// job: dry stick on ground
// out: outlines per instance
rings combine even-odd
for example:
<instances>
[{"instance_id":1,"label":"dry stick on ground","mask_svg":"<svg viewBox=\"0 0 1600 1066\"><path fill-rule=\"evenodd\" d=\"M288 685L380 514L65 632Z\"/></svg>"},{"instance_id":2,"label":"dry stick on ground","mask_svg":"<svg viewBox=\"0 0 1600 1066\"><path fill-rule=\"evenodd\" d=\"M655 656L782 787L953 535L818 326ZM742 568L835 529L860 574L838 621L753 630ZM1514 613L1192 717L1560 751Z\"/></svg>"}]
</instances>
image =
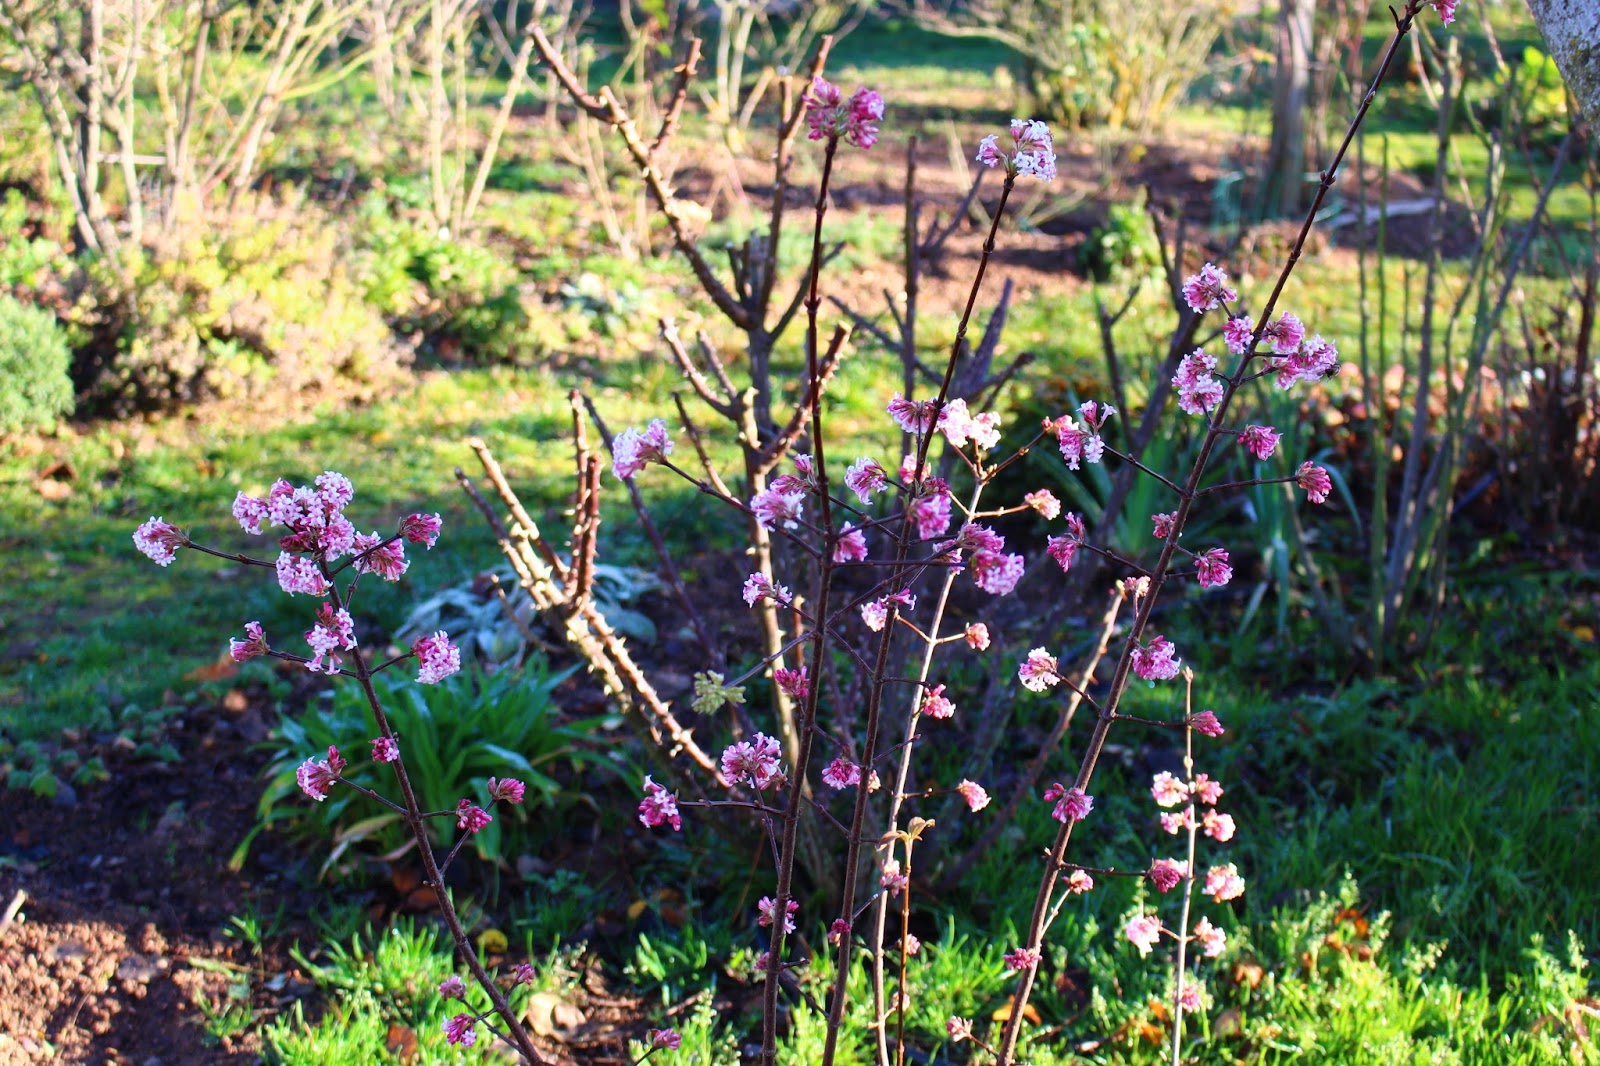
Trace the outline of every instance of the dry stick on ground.
<instances>
[{"instance_id":1,"label":"dry stick on ground","mask_svg":"<svg viewBox=\"0 0 1600 1066\"><path fill-rule=\"evenodd\" d=\"M553 555L543 537L527 515L486 444L474 437L467 442L481 461L490 482L517 523L509 532L464 472L457 470L457 479L492 528L498 544L518 575L519 582L552 622L559 620L566 640L598 676L607 695L637 719L666 758L681 750L700 768L712 774L719 785L727 784L716 761L699 747L691 732L678 721L669 706L662 700L597 607L587 595L572 601L562 581L548 566L543 555ZM683 782L689 777L674 769L674 777Z\"/></svg>"},{"instance_id":2,"label":"dry stick on ground","mask_svg":"<svg viewBox=\"0 0 1600 1066\"><path fill-rule=\"evenodd\" d=\"M1232 400L1246 375L1272 314L1302 252L1305 241L1342 162L1424 0L1409 0L1402 14L1396 17L1396 31L1377 73L1328 168L1323 173L1311 205L1234 374L1225 380L1223 396L1209 419L1206 435L1185 483L1170 534L1150 575L1150 583L1122 650L1106 702L1097 720L1073 786L1086 794L1131 671L1133 656L1177 549L1177 541L1189 517L1199 483L1215 445L1224 432L1223 421ZM1023 947L1036 953L1042 944L1053 892L1072 833L1073 821L1068 818L1058 830L1043 873ZM1012 1012L996 1054L996 1066L1008 1066L1015 1051L1037 967L1028 967L1020 973Z\"/></svg>"}]
</instances>

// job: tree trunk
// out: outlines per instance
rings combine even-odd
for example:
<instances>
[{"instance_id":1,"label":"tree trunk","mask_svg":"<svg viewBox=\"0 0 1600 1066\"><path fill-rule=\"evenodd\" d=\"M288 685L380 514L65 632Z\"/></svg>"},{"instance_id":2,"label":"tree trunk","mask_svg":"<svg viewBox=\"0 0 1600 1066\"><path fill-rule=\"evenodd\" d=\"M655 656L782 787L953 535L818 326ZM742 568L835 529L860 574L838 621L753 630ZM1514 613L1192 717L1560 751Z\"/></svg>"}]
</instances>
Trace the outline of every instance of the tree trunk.
<instances>
[{"instance_id":1,"label":"tree trunk","mask_svg":"<svg viewBox=\"0 0 1600 1066\"><path fill-rule=\"evenodd\" d=\"M1600 0L1528 0L1528 8L1546 44L1546 51L1554 60L1587 123L1592 127L1600 124Z\"/></svg>"},{"instance_id":2,"label":"tree trunk","mask_svg":"<svg viewBox=\"0 0 1600 1066\"><path fill-rule=\"evenodd\" d=\"M1278 215L1295 215L1301 209L1302 177L1305 171L1306 139L1306 115L1311 78L1312 41L1315 0L1282 0L1278 18L1277 56L1271 139L1265 170L1266 187L1276 192L1271 199Z\"/></svg>"}]
</instances>

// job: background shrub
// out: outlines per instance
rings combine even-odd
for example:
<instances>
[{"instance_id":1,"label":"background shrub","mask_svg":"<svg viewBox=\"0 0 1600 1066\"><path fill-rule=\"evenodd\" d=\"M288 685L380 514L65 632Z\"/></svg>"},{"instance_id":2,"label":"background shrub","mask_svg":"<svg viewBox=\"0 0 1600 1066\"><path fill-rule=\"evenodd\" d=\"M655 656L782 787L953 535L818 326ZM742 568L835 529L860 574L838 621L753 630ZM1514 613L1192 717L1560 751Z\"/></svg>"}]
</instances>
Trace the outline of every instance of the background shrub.
<instances>
[{"instance_id":1,"label":"background shrub","mask_svg":"<svg viewBox=\"0 0 1600 1066\"><path fill-rule=\"evenodd\" d=\"M50 426L56 418L73 410L73 396L69 374L70 354L67 334L53 313L0 293L0 378L5 384L0 390L0 434Z\"/></svg>"},{"instance_id":2,"label":"background shrub","mask_svg":"<svg viewBox=\"0 0 1600 1066\"><path fill-rule=\"evenodd\" d=\"M74 373L81 404L97 412L118 414L213 398L244 398L272 392L292 395L335 388L367 391L391 381L411 358L379 313L368 305L349 268L347 232L333 218L303 202L261 203L252 215L224 220L214 227L203 222L176 227L157 244L91 263L86 273L86 293L79 313L93 340L78 351Z\"/></svg>"}]
</instances>

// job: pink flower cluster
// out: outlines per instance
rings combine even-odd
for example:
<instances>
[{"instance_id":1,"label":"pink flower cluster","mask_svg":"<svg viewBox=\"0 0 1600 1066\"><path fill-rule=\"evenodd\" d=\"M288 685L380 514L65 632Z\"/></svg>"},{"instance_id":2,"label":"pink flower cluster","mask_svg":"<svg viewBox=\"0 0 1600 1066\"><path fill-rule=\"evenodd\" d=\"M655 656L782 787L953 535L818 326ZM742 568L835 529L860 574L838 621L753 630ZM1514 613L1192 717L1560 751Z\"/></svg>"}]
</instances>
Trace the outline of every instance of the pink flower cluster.
<instances>
[{"instance_id":1,"label":"pink flower cluster","mask_svg":"<svg viewBox=\"0 0 1600 1066\"><path fill-rule=\"evenodd\" d=\"M168 566L175 558L176 549L187 546L190 542L180 530L158 517L152 517L136 529L132 538L137 549L162 567Z\"/></svg>"},{"instance_id":2,"label":"pink flower cluster","mask_svg":"<svg viewBox=\"0 0 1600 1066\"><path fill-rule=\"evenodd\" d=\"M1093 809L1094 799L1080 788L1076 787L1067 788L1058 782L1053 784L1044 792L1045 802L1055 801L1055 806L1052 812L1052 817L1065 824L1084 820Z\"/></svg>"},{"instance_id":3,"label":"pink flower cluster","mask_svg":"<svg viewBox=\"0 0 1600 1066\"><path fill-rule=\"evenodd\" d=\"M1182 286L1182 294L1189 307L1198 314L1217 308L1220 304L1237 302L1238 292L1229 286L1227 273L1213 263L1207 262L1198 273L1189 277Z\"/></svg>"},{"instance_id":4,"label":"pink flower cluster","mask_svg":"<svg viewBox=\"0 0 1600 1066\"><path fill-rule=\"evenodd\" d=\"M1068 534L1064 536L1049 536L1047 542L1047 554L1058 563L1064 572L1070 571L1077 551L1086 541L1086 528L1081 517L1075 513L1068 513L1065 520L1068 528Z\"/></svg>"},{"instance_id":5,"label":"pink flower cluster","mask_svg":"<svg viewBox=\"0 0 1600 1066\"><path fill-rule=\"evenodd\" d=\"M673 444L663 420L654 418L644 431L628 428L614 438L612 447L614 476L621 480L634 477L650 463L663 461L672 451Z\"/></svg>"},{"instance_id":6,"label":"pink flower cluster","mask_svg":"<svg viewBox=\"0 0 1600 1066\"><path fill-rule=\"evenodd\" d=\"M1132 659L1133 670L1141 678L1148 681L1171 679L1178 674L1181 661L1175 656L1175 646L1163 636L1157 635L1146 645L1141 644L1134 649Z\"/></svg>"},{"instance_id":7,"label":"pink flower cluster","mask_svg":"<svg viewBox=\"0 0 1600 1066\"><path fill-rule=\"evenodd\" d=\"M318 802L325 800L331 791L332 786L340 777L347 764L335 745L330 745L327 750L327 758L323 760L308 758L297 768L296 779L298 787L309 797Z\"/></svg>"},{"instance_id":8,"label":"pink flower cluster","mask_svg":"<svg viewBox=\"0 0 1600 1066\"><path fill-rule=\"evenodd\" d=\"M412 645L412 652L419 661L418 682L425 684L434 684L461 670L460 649L450 641L448 634L443 631L438 631L431 635L419 639Z\"/></svg>"},{"instance_id":9,"label":"pink flower cluster","mask_svg":"<svg viewBox=\"0 0 1600 1066\"><path fill-rule=\"evenodd\" d=\"M762 733L756 733L752 740L735 743L724 750L720 762L723 773L731 786L747 782L760 792L776 782L782 783L782 776L779 756L780 748L778 741Z\"/></svg>"},{"instance_id":10,"label":"pink flower cluster","mask_svg":"<svg viewBox=\"0 0 1600 1066\"><path fill-rule=\"evenodd\" d=\"M1000 150L997 135L987 135L980 142L975 161L988 168L1004 168L1010 176L1033 176L1045 181L1053 181L1056 176L1056 160L1051 132L1044 122L1036 120L1013 119L1009 125L1014 148L1009 154Z\"/></svg>"},{"instance_id":11,"label":"pink flower cluster","mask_svg":"<svg viewBox=\"0 0 1600 1066\"><path fill-rule=\"evenodd\" d=\"M1225 389L1224 383L1215 374L1217 359L1198 348L1181 360L1177 371L1172 379L1172 384L1178 394L1178 403L1181 410L1192 415L1206 415L1221 402Z\"/></svg>"},{"instance_id":12,"label":"pink flower cluster","mask_svg":"<svg viewBox=\"0 0 1600 1066\"><path fill-rule=\"evenodd\" d=\"M1112 405L1090 400L1080 404L1079 414L1085 424L1081 426L1069 415L1064 415L1049 424L1055 434L1063 457L1071 470L1080 470L1080 461L1094 464L1102 462L1105 447L1100 431L1108 419L1117 413Z\"/></svg>"},{"instance_id":13,"label":"pink flower cluster","mask_svg":"<svg viewBox=\"0 0 1600 1066\"><path fill-rule=\"evenodd\" d=\"M884 117L885 107L881 94L860 86L846 101L837 86L818 75L804 99L804 105L810 140L818 140L843 138L852 145L867 150L877 142L879 131L877 124Z\"/></svg>"},{"instance_id":14,"label":"pink flower cluster","mask_svg":"<svg viewBox=\"0 0 1600 1066\"><path fill-rule=\"evenodd\" d=\"M952 446L959 448L965 447L969 441L982 451L992 448L1000 441L999 416L992 412L985 412L974 416L970 412L965 399L955 399L946 403L939 415L937 426Z\"/></svg>"},{"instance_id":15,"label":"pink flower cluster","mask_svg":"<svg viewBox=\"0 0 1600 1066\"><path fill-rule=\"evenodd\" d=\"M866 457L860 457L846 469L845 485L855 493L863 506L870 506L872 493L886 488L888 484L886 472L876 460Z\"/></svg>"},{"instance_id":16,"label":"pink flower cluster","mask_svg":"<svg viewBox=\"0 0 1600 1066\"><path fill-rule=\"evenodd\" d=\"M764 896L758 903L758 925L762 927L769 927L775 922L776 902L773 898ZM796 900L787 900L783 931L787 934L795 932L796 927L795 918L799 905Z\"/></svg>"},{"instance_id":17,"label":"pink flower cluster","mask_svg":"<svg viewBox=\"0 0 1600 1066\"><path fill-rule=\"evenodd\" d=\"M655 828L668 823L674 831L681 831L681 818L675 795L670 793L662 786L656 783L647 775L644 780L645 797L640 803L638 809L639 821L647 827Z\"/></svg>"},{"instance_id":18,"label":"pink flower cluster","mask_svg":"<svg viewBox=\"0 0 1600 1066\"><path fill-rule=\"evenodd\" d=\"M858 784L861 777L860 767L848 759L841 756L833 759L823 770L821 776L824 783L833 788L841 790Z\"/></svg>"},{"instance_id":19,"label":"pink flower cluster","mask_svg":"<svg viewBox=\"0 0 1600 1066\"><path fill-rule=\"evenodd\" d=\"M1042 692L1060 682L1058 661L1042 647L1032 649L1024 661L1020 664L1018 673L1019 679L1024 688L1034 692Z\"/></svg>"}]
</instances>

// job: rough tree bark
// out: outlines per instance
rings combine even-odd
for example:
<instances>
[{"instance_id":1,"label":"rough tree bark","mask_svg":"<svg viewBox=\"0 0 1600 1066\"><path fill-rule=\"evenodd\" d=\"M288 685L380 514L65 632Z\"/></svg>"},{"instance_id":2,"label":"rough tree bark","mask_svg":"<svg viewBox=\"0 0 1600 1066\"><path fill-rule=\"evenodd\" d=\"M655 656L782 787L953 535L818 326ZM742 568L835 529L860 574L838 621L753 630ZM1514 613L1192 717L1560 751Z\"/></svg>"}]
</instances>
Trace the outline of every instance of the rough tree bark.
<instances>
[{"instance_id":1,"label":"rough tree bark","mask_svg":"<svg viewBox=\"0 0 1600 1066\"><path fill-rule=\"evenodd\" d=\"M1553 58L1587 123L1593 128L1600 120L1600 0L1527 0L1529 10L1546 44L1546 51Z\"/></svg>"}]
</instances>

